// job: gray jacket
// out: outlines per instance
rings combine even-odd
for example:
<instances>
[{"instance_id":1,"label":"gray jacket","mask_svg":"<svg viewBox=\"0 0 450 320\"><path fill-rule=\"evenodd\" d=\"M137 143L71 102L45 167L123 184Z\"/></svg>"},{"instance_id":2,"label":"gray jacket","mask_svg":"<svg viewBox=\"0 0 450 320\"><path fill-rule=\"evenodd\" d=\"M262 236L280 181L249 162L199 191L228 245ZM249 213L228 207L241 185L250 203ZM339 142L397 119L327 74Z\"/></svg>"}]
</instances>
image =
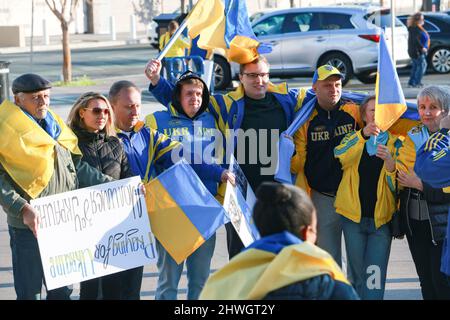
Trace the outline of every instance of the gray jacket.
<instances>
[{"instance_id":1,"label":"gray jacket","mask_svg":"<svg viewBox=\"0 0 450 320\"><path fill-rule=\"evenodd\" d=\"M54 172L47 186L38 197L43 197L107 182L114 181L111 177L104 175L99 171L81 160L81 156L75 155L57 143L54 150L55 154ZM12 179L0 163L0 203L7 215L7 222L9 226L25 229L29 228L23 222L21 211L25 204L29 202L30 198Z\"/></svg>"}]
</instances>

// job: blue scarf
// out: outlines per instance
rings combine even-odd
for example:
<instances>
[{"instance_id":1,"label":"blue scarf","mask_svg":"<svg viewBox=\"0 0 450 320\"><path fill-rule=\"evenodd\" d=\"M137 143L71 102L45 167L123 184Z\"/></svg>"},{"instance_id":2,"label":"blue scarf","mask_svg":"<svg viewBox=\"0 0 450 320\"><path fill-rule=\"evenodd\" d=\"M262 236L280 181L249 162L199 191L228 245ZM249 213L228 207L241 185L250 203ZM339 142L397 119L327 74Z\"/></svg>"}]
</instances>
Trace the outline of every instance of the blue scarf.
<instances>
[{"instance_id":1,"label":"blue scarf","mask_svg":"<svg viewBox=\"0 0 450 320\"><path fill-rule=\"evenodd\" d=\"M243 251L251 249L257 249L266 251L271 252L277 255L284 247L304 242L296 236L289 232L283 230L283 232L270 235L257 240L247 247L242 250Z\"/></svg>"},{"instance_id":2,"label":"blue scarf","mask_svg":"<svg viewBox=\"0 0 450 320\"><path fill-rule=\"evenodd\" d=\"M381 132L378 136L374 137L376 136L371 135L369 139L365 144L366 148L367 151L370 156L374 156L376 154L378 145L386 145L389 137L388 132Z\"/></svg>"},{"instance_id":3,"label":"blue scarf","mask_svg":"<svg viewBox=\"0 0 450 320\"><path fill-rule=\"evenodd\" d=\"M25 110L22 107L21 110L32 120L36 123L45 131L55 140L57 140L61 132L61 129L59 125L50 112L47 112L46 117L43 119L37 120L30 114Z\"/></svg>"}]
</instances>

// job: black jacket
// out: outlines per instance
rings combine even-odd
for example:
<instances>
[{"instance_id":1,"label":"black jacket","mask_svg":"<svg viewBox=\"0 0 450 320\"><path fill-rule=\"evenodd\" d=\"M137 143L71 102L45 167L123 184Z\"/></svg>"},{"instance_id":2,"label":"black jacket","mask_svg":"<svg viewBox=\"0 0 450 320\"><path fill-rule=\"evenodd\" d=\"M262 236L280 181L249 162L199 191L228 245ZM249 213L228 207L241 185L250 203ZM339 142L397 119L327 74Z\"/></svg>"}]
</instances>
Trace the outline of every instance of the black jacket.
<instances>
[{"instance_id":1,"label":"black jacket","mask_svg":"<svg viewBox=\"0 0 450 320\"><path fill-rule=\"evenodd\" d=\"M133 176L125 153L120 141L117 137L108 136L104 133L91 133L81 128L77 127L73 129L79 140L78 145L83 154L82 159L103 173L108 175L117 180Z\"/></svg>"},{"instance_id":2,"label":"black jacket","mask_svg":"<svg viewBox=\"0 0 450 320\"><path fill-rule=\"evenodd\" d=\"M333 279L328 275L320 275L306 280L295 283L273 291L267 294L264 298L264 300L359 300L359 297L353 287L345 283Z\"/></svg>"},{"instance_id":3,"label":"black jacket","mask_svg":"<svg viewBox=\"0 0 450 320\"><path fill-rule=\"evenodd\" d=\"M351 101L341 99L333 111L327 111L320 107L317 101L315 107L316 115L312 117L309 123L307 131L307 135L306 158L304 170L309 186L313 189L320 192L332 194L336 194L337 190L342 178L342 172L340 160L334 157L334 148L339 145L346 134L359 129L358 123L346 109L347 104L355 104Z\"/></svg>"},{"instance_id":4,"label":"black jacket","mask_svg":"<svg viewBox=\"0 0 450 320\"><path fill-rule=\"evenodd\" d=\"M408 209L410 201L418 201L418 198L426 201L430 219L429 219L431 231L431 237L434 244L441 242L445 239L448 220L448 210L450 203L450 194L445 193L440 189L434 188L422 181L423 185L423 192L419 192L415 189L414 192L418 192L418 196L412 196L413 189L407 188L400 193L400 225L401 233L405 233L408 232L412 237L409 221Z\"/></svg>"},{"instance_id":5,"label":"black jacket","mask_svg":"<svg viewBox=\"0 0 450 320\"><path fill-rule=\"evenodd\" d=\"M408 53L411 59L417 59L423 52L422 53L423 46L422 46L420 41L421 33L422 32L420 28L416 26L414 27L408 27Z\"/></svg>"}]
</instances>

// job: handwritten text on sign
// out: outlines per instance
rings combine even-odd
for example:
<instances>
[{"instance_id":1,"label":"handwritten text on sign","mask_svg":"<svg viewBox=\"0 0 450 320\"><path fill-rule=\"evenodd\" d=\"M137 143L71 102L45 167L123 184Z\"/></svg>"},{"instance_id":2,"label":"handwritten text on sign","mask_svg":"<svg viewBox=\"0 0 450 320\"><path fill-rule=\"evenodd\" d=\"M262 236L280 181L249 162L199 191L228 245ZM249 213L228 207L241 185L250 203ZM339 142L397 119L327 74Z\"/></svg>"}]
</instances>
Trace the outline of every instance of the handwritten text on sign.
<instances>
[{"instance_id":1,"label":"handwritten text on sign","mask_svg":"<svg viewBox=\"0 0 450 320\"><path fill-rule=\"evenodd\" d=\"M156 256L154 237L151 231L144 198L139 188L140 178L134 177L104 184L32 200L31 204L39 214L38 237L39 247L46 281L48 289L52 289L133 268L155 262Z\"/></svg>"}]
</instances>

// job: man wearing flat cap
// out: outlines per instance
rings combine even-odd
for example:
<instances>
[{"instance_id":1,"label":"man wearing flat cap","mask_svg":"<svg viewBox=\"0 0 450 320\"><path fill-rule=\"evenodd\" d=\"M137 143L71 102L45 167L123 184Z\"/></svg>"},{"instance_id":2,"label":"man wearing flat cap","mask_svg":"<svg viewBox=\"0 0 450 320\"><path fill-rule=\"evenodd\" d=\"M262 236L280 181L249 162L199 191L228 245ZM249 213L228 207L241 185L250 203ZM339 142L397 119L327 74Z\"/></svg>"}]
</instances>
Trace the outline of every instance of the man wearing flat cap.
<instances>
[{"instance_id":1,"label":"man wearing flat cap","mask_svg":"<svg viewBox=\"0 0 450 320\"><path fill-rule=\"evenodd\" d=\"M0 174L0 203L6 213L10 237L15 291L19 300L40 299L44 278L37 240L38 216L35 210L30 206L29 200L111 181L110 177L106 176L82 161L77 139L61 118L49 109L51 83L37 74L24 74L13 81L12 88L15 103L5 100L0 106ZM47 299L69 299L71 291L67 286L47 291Z\"/></svg>"}]
</instances>

